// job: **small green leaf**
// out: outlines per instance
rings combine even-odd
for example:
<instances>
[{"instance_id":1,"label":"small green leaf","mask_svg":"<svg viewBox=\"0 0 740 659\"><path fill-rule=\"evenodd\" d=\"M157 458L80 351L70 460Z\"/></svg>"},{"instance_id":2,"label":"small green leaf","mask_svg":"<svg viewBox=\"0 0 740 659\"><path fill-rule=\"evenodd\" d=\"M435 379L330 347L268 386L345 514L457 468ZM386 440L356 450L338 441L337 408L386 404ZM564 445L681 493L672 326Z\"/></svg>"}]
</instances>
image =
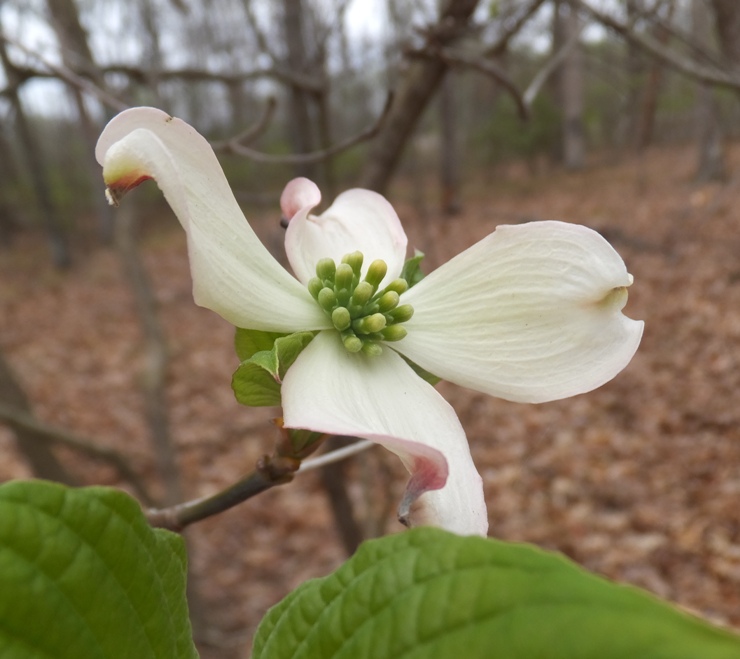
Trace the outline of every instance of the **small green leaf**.
<instances>
[{"instance_id":1,"label":"small green leaf","mask_svg":"<svg viewBox=\"0 0 740 659\"><path fill-rule=\"evenodd\" d=\"M149 527L137 503L123 492L101 487L74 489L43 481L18 481L0 485L0 657L23 659L176 659L197 657L190 630L185 593L186 559L182 538L170 532Z\"/></svg>"},{"instance_id":2,"label":"small green leaf","mask_svg":"<svg viewBox=\"0 0 740 659\"><path fill-rule=\"evenodd\" d=\"M470 659L732 659L740 658L740 637L686 614L633 587L617 585L584 570L562 556L529 546L473 537L460 537L437 529L422 528L364 543L351 559L330 576L305 583L268 612L257 631L252 659L318 659L325 658L342 659L402 657L406 659L444 659L461 656Z\"/></svg>"},{"instance_id":3,"label":"small green leaf","mask_svg":"<svg viewBox=\"0 0 740 659\"><path fill-rule=\"evenodd\" d=\"M246 361L256 353L262 351L271 351L276 339L285 335L280 333L270 332L240 328L236 328L235 339L235 349L238 357L241 362Z\"/></svg>"},{"instance_id":4,"label":"small green leaf","mask_svg":"<svg viewBox=\"0 0 740 659\"><path fill-rule=\"evenodd\" d=\"M237 330L237 354L247 354L256 346L264 345L271 340L269 348L252 353L243 361L232 377L232 387L238 402L248 406L279 406L281 402L281 383L288 369L314 336L312 332L300 332L284 336L262 332L257 334L246 330Z\"/></svg>"},{"instance_id":5,"label":"small green leaf","mask_svg":"<svg viewBox=\"0 0 740 659\"><path fill-rule=\"evenodd\" d=\"M239 366L232 377L232 385L237 401L242 405L258 407L263 406L281 406L281 386L271 374L270 370L265 368L262 363L271 359L272 352L260 351Z\"/></svg>"},{"instance_id":6,"label":"small green leaf","mask_svg":"<svg viewBox=\"0 0 740 659\"><path fill-rule=\"evenodd\" d=\"M424 278L424 274L421 269L420 264L425 255L418 250L415 250L415 256L405 261L400 277L406 280L410 288L421 281Z\"/></svg>"},{"instance_id":7,"label":"small green leaf","mask_svg":"<svg viewBox=\"0 0 740 659\"><path fill-rule=\"evenodd\" d=\"M276 339L273 350L276 356L276 360L278 369L278 376L281 382L289 367L293 364L300 353L310 342L314 337L314 333L310 332L299 332L287 336Z\"/></svg>"}]
</instances>

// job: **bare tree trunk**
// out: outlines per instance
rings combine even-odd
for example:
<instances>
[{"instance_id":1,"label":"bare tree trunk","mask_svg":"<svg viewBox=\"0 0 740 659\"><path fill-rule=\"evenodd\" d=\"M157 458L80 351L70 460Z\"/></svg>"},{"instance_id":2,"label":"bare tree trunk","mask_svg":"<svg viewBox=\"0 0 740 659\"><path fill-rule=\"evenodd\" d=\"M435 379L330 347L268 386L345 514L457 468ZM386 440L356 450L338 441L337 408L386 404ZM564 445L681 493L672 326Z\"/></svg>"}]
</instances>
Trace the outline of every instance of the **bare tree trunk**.
<instances>
[{"instance_id":1,"label":"bare tree trunk","mask_svg":"<svg viewBox=\"0 0 740 659\"><path fill-rule=\"evenodd\" d=\"M644 87L637 128L635 145L638 151L644 150L652 141L658 100L665 67L664 63L658 59L654 59L650 67ZM659 18L652 28L654 38L664 47L670 39L670 32L661 23ZM668 16L664 19L669 22L674 6L669 3L668 8Z\"/></svg>"},{"instance_id":2,"label":"bare tree trunk","mask_svg":"<svg viewBox=\"0 0 740 659\"><path fill-rule=\"evenodd\" d=\"M711 0L714 11L717 31L724 56L728 64L736 71L740 69L740 4L735 0Z\"/></svg>"},{"instance_id":3,"label":"bare tree trunk","mask_svg":"<svg viewBox=\"0 0 740 659\"><path fill-rule=\"evenodd\" d=\"M87 39L87 35L81 24L75 0L46 0L51 23L61 47L62 61L67 68L94 81L102 90L106 87L104 78L95 64ZM100 130L88 113L82 94L77 87L68 86L68 92L77 109L82 133L87 146L86 166L94 189L100 185L100 168L94 157L95 147ZM100 234L104 243L111 243L113 238L113 212L102 194L95 196Z\"/></svg>"},{"instance_id":4,"label":"bare tree trunk","mask_svg":"<svg viewBox=\"0 0 740 659\"><path fill-rule=\"evenodd\" d=\"M639 117L640 93L645 66L644 58L641 49L632 41L626 39L626 71L628 78L628 85L624 110L621 120L617 128L618 134L616 145L619 149L626 147L632 149L635 145ZM632 23L641 10L643 0L626 0L627 23Z\"/></svg>"},{"instance_id":5,"label":"bare tree trunk","mask_svg":"<svg viewBox=\"0 0 740 659\"><path fill-rule=\"evenodd\" d=\"M164 104L159 87L160 74L163 64L159 30L156 21L155 8L150 0L142 0L140 3L140 11L141 17L146 33L146 51L147 73L146 82L147 88L152 97L155 104L161 108Z\"/></svg>"},{"instance_id":6,"label":"bare tree trunk","mask_svg":"<svg viewBox=\"0 0 740 659\"><path fill-rule=\"evenodd\" d=\"M5 42L0 38L0 62L5 72L7 83L7 91L6 96L10 101L15 114L15 123L19 140L22 146L43 223L48 239L53 262L57 268L66 268L72 263L68 244L52 195L46 172L43 155L34 135L17 90L22 82L15 67L8 56Z\"/></svg>"},{"instance_id":7,"label":"bare tree trunk","mask_svg":"<svg viewBox=\"0 0 740 659\"><path fill-rule=\"evenodd\" d=\"M400 77L390 109L381 130L371 143L366 165L360 178L360 186L381 192L384 191L397 167L404 148L420 117L439 85L449 66L439 58L412 59ZM442 47L452 45L462 37L479 0L448 0L435 29L435 46Z\"/></svg>"},{"instance_id":8,"label":"bare tree trunk","mask_svg":"<svg viewBox=\"0 0 740 659\"><path fill-rule=\"evenodd\" d=\"M23 225L23 217L15 196L10 191L20 188L20 178L13 155L12 148L5 135L0 132L0 153L4 154L0 159L0 250L7 248L11 245L15 232Z\"/></svg>"},{"instance_id":9,"label":"bare tree trunk","mask_svg":"<svg viewBox=\"0 0 740 659\"><path fill-rule=\"evenodd\" d=\"M302 0L283 0L283 25L288 53L288 66L291 71L298 72L305 71L307 60L303 14L304 8ZM307 92L295 86L291 86L289 92L289 113L290 119L289 126L291 143L294 153L307 153L314 149L313 132L309 106L310 98ZM315 166L311 164L296 165L295 175L315 178Z\"/></svg>"},{"instance_id":10,"label":"bare tree trunk","mask_svg":"<svg viewBox=\"0 0 740 659\"><path fill-rule=\"evenodd\" d=\"M696 125L698 141L698 162L695 176L696 182L702 182L725 179L726 173L725 157L717 105L713 90L708 84L698 81L696 89ZM711 42L711 29L707 4L704 0L692 0L692 30L695 43L704 46Z\"/></svg>"},{"instance_id":11,"label":"bare tree trunk","mask_svg":"<svg viewBox=\"0 0 740 659\"><path fill-rule=\"evenodd\" d=\"M51 449L45 436L21 425L9 421L8 424L15 434L18 449L28 462L35 476L41 478L76 486L77 482L60 463ZM2 354L0 352L0 402L11 408L28 414L32 414L30 402Z\"/></svg>"},{"instance_id":12,"label":"bare tree trunk","mask_svg":"<svg viewBox=\"0 0 740 659\"><path fill-rule=\"evenodd\" d=\"M336 527L347 555L351 556L365 538L362 530L355 517L354 507L348 491L345 473L347 465L345 460L324 465L320 471L320 477L331 507ZM333 437L326 441L326 451L331 451L346 445L346 440L355 438Z\"/></svg>"},{"instance_id":13,"label":"bare tree trunk","mask_svg":"<svg viewBox=\"0 0 740 659\"><path fill-rule=\"evenodd\" d=\"M165 388L168 362L168 352L165 337L158 318L157 303L146 271L140 259L135 239L135 226L136 204L129 204L119 209L116 225L116 244L123 268L133 294L140 323L144 334L145 346L145 364L142 376L142 385L147 419L151 434L159 471L165 487L165 504L175 504L183 499L175 453L169 429Z\"/></svg>"},{"instance_id":14,"label":"bare tree trunk","mask_svg":"<svg viewBox=\"0 0 740 659\"><path fill-rule=\"evenodd\" d=\"M585 135L583 117L584 110L583 53L579 43L569 51L562 64L559 78L560 88L560 97L563 115L562 132L563 149L562 153L564 166L568 169L581 169L585 164ZM566 43L580 31L578 14L572 6L563 2L557 10L557 19L561 24L562 43Z\"/></svg>"},{"instance_id":15,"label":"bare tree trunk","mask_svg":"<svg viewBox=\"0 0 740 659\"><path fill-rule=\"evenodd\" d=\"M460 168L459 145L457 126L458 116L456 105L456 97L452 72L448 72L441 83L439 101L439 113L441 133L440 147L440 181L441 197L440 201L442 213L448 216L453 216L461 212L460 189Z\"/></svg>"}]
</instances>

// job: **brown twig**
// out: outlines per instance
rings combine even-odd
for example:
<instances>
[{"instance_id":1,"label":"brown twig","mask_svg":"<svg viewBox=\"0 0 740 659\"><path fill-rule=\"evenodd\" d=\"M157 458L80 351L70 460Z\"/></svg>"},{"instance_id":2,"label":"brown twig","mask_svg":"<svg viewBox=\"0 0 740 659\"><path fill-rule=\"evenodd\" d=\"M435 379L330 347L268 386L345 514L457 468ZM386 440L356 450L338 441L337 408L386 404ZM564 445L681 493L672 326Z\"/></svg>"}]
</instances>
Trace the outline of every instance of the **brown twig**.
<instances>
[{"instance_id":1,"label":"brown twig","mask_svg":"<svg viewBox=\"0 0 740 659\"><path fill-rule=\"evenodd\" d=\"M286 458L272 458L265 456L259 460L255 470L244 478L215 494L162 509L151 509L147 511L147 519L152 526L179 532L189 525L225 511L273 487L290 482L300 465L300 461Z\"/></svg>"},{"instance_id":2,"label":"brown twig","mask_svg":"<svg viewBox=\"0 0 740 659\"><path fill-rule=\"evenodd\" d=\"M181 531L189 525L225 511L273 487L290 482L298 471L304 458L317 450L329 436L305 431L295 431L281 428L281 433L274 452L272 456L266 455L259 459L253 472L231 485L213 495L159 509L149 509L145 515L152 526L164 528L174 531ZM282 421L278 420L276 425L281 426Z\"/></svg>"},{"instance_id":3,"label":"brown twig","mask_svg":"<svg viewBox=\"0 0 740 659\"><path fill-rule=\"evenodd\" d=\"M252 142L263 133L267 129L277 107L277 103L275 97L268 97L267 103L263 112L257 121L240 133L226 140L214 142L210 142L213 150L230 150L232 145L242 145Z\"/></svg>"},{"instance_id":4,"label":"brown twig","mask_svg":"<svg viewBox=\"0 0 740 659\"><path fill-rule=\"evenodd\" d=\"M35 50L27 47L17 40L0 33L0 39L24 52L38 61L49 70L50 75L41 71L30 74L28 67L15 67L22 81L26 80L32 77L57 77L84 92L96 97L99 101L115 110L120 111L127 109L128 105L105 90L96 85L88 79L79 75L67 67L53 62Z\"/></svg>"},{"instance_id":5,"label":"brown twig","mask_svg":"<svg viewBox=\"0 0 740 659\"><path fill-rule=\"evenodd\" d=\"M532 0L520 9L517 3L513 3L515 8L507 15L500 17L499 22L504 28L502 32L493 43L487 46L484 56L489 57L494 57L505 52L511 39L516 35L523 26L539 9L544 4L545 0ZM512 15L518 12L517 16Z\"/></svg>"},{"instance_id":6,"label":"brown twig","mask_svg":"<svg viewBox=\"0 0 740 659\"><path fill-rule=\"evenodd\" d=\"M151 505L153 500L142 481L123 455L111 448L102 446L98 443L80 436L67 430L43 423L29 414L4 405L0 405L0 420L32 431L39 437L52 442L60 444L112 464L131 485L144 504Z\"/></svg>"},{"instance_id":7,"label":"brown twig","mask_svg":"<svg viewBox=\"0 0 740 659\"><path fill-rule=\"evenodd\" d=\"M502 86L513 98L517 108L519 116L522 120L527 120L529 116L529 109L525 103L522 94L516 84L512 81L504 70L491 60L477 54L470 54L454 48L444 48L424 47L426 48L407 50L405 54L410 57L437 58L452 66L465 66L480 72L492 78Z\"/></svg>"},{"instance_id":8,"label":"brown twig","mask_svg":"<svg viewBox=\"0 0 740 659\"><path fill-rule=\"evenodd\" d=\"M242 145L233 139L217 144L218 148L222 151L228 152L247 157L256 162L271 164L309 164L323 161L375 136L381 127L390 107L392 97L390 94L382 112L374 123L356 134L325 149L317 150L309 153L299 154L278 155L268 154Z\"/></svg>"}]
</instances>

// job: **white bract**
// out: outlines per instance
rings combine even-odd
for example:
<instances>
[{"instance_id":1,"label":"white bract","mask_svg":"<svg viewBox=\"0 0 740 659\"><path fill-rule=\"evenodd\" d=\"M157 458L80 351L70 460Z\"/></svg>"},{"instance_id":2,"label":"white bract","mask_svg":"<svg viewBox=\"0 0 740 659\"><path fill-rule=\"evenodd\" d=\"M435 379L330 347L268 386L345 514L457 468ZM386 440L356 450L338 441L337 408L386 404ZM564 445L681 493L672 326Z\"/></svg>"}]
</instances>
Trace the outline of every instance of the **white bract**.
<instances>
[{"instance_id":1,"label":"white bract","mask_svg":"<svg viewBox=\"0 0 740 659\"><path fill-rule=\"evenodd\" d=\"M399 512L411 524L434 524L462 534L486 534L487 518L481 479L473 464L463 428L450 405L410 368L405 358L451 382L512 401L543 402L586 392L610 380L629 363L639 344L644 324L621 314L632 279L619 255L600 235L586 227L551 221L501 227L407 290L398 281L406 255L407 239L394 209L379 193L357 189L344 192L321 216L310 213L321 202L318 188L305 178L289 182L280 200L283 213L289 220L285 246L295 278L270 255L245 220L210 146L191 126L154 108L135 108L115 117L101 135L96 152L112 202L146 178L155 179L187 233L195 301L242 328L280 332L318 332L283 378L282 399L285 426L332 434L360 436L374 441L397 453L412 476ZM364 277L373 285L357 284Z\"/></svg>"}]
</instances>

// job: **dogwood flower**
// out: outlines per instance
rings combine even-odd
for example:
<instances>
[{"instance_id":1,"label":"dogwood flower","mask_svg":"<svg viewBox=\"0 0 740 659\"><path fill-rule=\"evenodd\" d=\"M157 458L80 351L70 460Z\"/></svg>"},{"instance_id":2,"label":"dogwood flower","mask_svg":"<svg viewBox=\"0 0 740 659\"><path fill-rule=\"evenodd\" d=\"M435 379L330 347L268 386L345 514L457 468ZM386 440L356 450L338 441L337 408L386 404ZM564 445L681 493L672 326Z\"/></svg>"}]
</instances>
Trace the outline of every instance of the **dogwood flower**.
<instances>
[{"instance_id":1,"label":"dogwood flower","mask_svg":"<svg viewBox=\"0 0 740 659\"><path fill-rule=\"evenodd\" d=\"M487 517L481 479L472 461L465 433L453 409L432 386L416 374L409 362L453 383L508 400L534 403L558 399L593 390L612 378L629 363L639 344L644 324L621 314L632 279L616 251L598 234L586 227L551 221L501 227L411 287L401 277L408 241L394 209L380 194L356 188L343 193L319 216L311 212L322 200L317 186L303 178L288 183L280 199L283 215L290 219L284 242L294 277L271 256L245 220L210 145L189 125L153 108L134 108L114 117L101 135L96 152L112 203L145 179L155 179L186 232L195 301L238 327L285 333L310 331L316 334L282 379L282 402L285 427L368 438L398 454L411 475L399 513L411 524L434 524L459 533L486 535Z\"/></svg>"}]
</instances>

